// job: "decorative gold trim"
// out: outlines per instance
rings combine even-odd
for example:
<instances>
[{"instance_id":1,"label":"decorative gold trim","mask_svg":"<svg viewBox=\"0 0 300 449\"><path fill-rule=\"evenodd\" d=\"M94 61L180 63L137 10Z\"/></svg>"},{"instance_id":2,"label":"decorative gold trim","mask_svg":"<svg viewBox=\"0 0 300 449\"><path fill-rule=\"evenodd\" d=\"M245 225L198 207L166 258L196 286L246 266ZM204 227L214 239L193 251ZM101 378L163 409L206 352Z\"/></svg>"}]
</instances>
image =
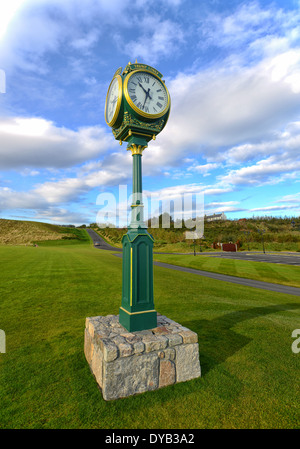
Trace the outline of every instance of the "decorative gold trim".
<instances>
[{"instance_id":1,"label":"decorative gold trim","mask_svg":"<svg viewBox=\"0 0 300 449\"><path fill-rule=\"evenodd\" d=\"M149 138L149 134L138 132L134 131L135 136L136 135L139 135L144 136ZM130 130L129 130L127 135L126 136L123 140L126 141L128 137L130 137L132 135L132 131ZM153 140L155 140L154 138Z\"/></svg>"},{"instance_id":2,"label":"decorative gold trim","mask_svg":"<svg viewBox=\"0 0 300 449\"><path fill-rule=\"evenodd\" d=\"M122 67L119 67L115 73L114 76L115 77L118 75L120 75L122 71Z\"/></svg>"},{"instance_id":3,"label":"decorative gold trim","mask_svg":"<svg viewBox=\"0 0 300 449\"><path fill-rule=\"evenodd\" d=\"M168 110L170 106L170 96L167 88L164 82L157 76L152 72L149 70L145 69L141 69L139 70L135 70L130 73L125 79L124 84L124 94L127 101L131 108L137 113L141 116L145 117L146 118L154 119L162 117ZM168 100L166 108L161 112L157 114L150 114L143 111L136 106L131 99L129 94L128 91L128 84L129 80L133 74L140 73L146 73L144 72L149 73L159 81L162 85L166 91Z\"/></svg>"},{"instance_id":4,"label":"decorative gold trim","mask_svg":"<svg viewBox=\"0 0 300 449\"><path fill-rule=\"evenodd\" d=\"M155 309L151 310L142 311L138 312L133 312L131 313L127 311L127 310L122 307L119 308L128 314L131 315L146 313L155 312L157 311Z\"/></svg>"},{"instance_id":5,"label":"decorative gold trim","mask_svg":"<svg viewBox=\"0 0 300 449\"><path fill-rule=\"evenodd\" d=\"M156 120L152 122L147 122L149 123L139 121L126 111L124 113L122 125L116 129L112 128L112 131L116 139L119 140L119 137L122 136L123 131L129 127L134 127L149 133L147 136L148 137L152 136L154 132L157 134L165 127L165 119ZM121 137L124 142L129 136L127 135L125 138ZM170 113L167 114L169 118ZM171 106L171 99L170 104ZM170 112L170 108L169 111Z\"/></svg>"},{"instance_id":6,"label":"decorative gold trim","mask_svg":"<svg viewBox=\"0 0 300 449\"><path fill-rule=\"evenodd\" d=\"M106 97L105 107L105 111L104 116L105 114L105 120L107 124L111 127L115 124L116 120L117 120L121 105L122 99L122 77L119 75L115 75L117 76L114 76L109 86ZM107 107L107 101L110 88L112 84L115 79L118 79L118 97L116 109L113 116L112 120L109 122L108 122L106 117Z\"/></svg>"},{"instance_id":7,"label":"decorative gold trim","mask_svg":"<svg viewBox=\"0 0 300 449\"><path fill-rule=\"evenodd\" d=\"M147 146L137 145L133 143L133 144L129 145L131 146L126 149L129 150L130 150L132 154L132 155L136 155L137 154L142 155L142 153L145 149L146 147L147 149Z\"/></svg>"}]
</instances>

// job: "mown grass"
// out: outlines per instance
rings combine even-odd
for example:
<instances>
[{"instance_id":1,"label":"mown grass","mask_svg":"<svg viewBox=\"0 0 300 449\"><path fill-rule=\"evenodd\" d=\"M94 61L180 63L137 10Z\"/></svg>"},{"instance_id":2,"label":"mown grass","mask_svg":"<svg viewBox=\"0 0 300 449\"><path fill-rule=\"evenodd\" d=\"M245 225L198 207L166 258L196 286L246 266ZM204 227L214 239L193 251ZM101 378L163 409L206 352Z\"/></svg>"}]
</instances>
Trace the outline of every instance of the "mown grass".
<instances>
[{"instance_id":1,"label":"mown grass","mask_svg":"<svg viewBox=\"0 0 300 449\"><path fill-rule=\"evenodd\" d=\"M296 287L300 287L300 267L290 265L269 263L232 259L226 259L215 257L205 256L162 254L154 254L154 260L180 266L188 267L205 271L218 273L261 281L281 284ZM300 263L300 255L299 257L299 265Z\"/></svg>"},{"instance_id":2,"label":"mown grass","mask_svg":"<svg viewBox=\"0 0 300 449\"><path fill-rule=\"evenodd\" d=\"M83 352L85 317L98 315L117 314L121 299L121 260L109 252L95 249L89 244L51 247L0 247L1 272L0 291L0 328L6 332L7 345L5 354L0 354L0 428L100 428L113 429L148 428L152 429L237 428L299 428L299 355L291 352L292 331L299 326L299 297L254 289L158 267L154 268L156 310L198 333L202 378L131 397L105 403L88 366Z\"/></svg>"}]
</instances>

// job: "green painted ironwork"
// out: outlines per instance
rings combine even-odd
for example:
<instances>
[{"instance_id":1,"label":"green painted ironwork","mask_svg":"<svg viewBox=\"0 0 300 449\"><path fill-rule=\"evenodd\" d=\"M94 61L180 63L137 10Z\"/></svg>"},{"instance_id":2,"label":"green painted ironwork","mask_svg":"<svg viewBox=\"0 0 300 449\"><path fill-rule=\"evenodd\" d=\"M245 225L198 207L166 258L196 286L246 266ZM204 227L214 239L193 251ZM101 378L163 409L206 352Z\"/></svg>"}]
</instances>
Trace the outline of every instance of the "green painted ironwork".
<instances>
[{"instance_id":1,"label":"green painted ironwork","mask_svg":"<svg viewBox=\"0 0 300 449\"><path fill-rule=\"evenodd\" d=\"M119 311L119 322L130 332L148 329L157 327L157 313L154 307L153 288L153 245L154 241L152 235L148 233L144 219L142 193L142 153L151 139L155 139L156 135L161 132L167 122L170 111L170 101L166 111L163 116L150 118L143 116L133 109L128 102L124 90L124 86L127 77L133 70L142 70L150 72L158 78L162 78L162 74L150 66L137 63L133 64L129 63L123 71L120 67L113 77L120 76L122 80L122 97L117 118L110 125L115 138L121 142L126 141L127 149L131 151L133 160L133 175L132 192L133 202L131 206L131 222L127 232L122 238L123 252L122 285L122 302Z\"/></svg>"},{"instance_id":2,"label":"green painted ironwork","mask_svg":"<svg viewBox=\"0 0 300 449\"><path fill-rule=\"evenodd\" d=\"M148 233L146 224L144 222L142 195L142 152L147 145L146 141L142 142L133 136L128 146L132 153L133 163L133 173L132 196L133 200L131 216L131 222L127 232L122 238L123 253L122 303L119 312L119 321L129 332L153 328L157 326L157 313L154 308L153 289L153 237Z\"/></svg>"}]
</instances>

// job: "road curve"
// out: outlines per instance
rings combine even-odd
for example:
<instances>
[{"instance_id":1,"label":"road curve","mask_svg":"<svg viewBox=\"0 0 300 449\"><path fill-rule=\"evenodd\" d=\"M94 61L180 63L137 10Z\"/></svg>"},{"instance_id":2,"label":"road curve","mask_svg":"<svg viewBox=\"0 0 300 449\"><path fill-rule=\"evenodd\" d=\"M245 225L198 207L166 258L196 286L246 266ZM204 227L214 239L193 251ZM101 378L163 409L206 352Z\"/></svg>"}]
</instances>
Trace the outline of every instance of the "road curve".
<instances>
[{"instance_id":1,"label":"road curve","mask_svg":"<svg viewBox=\"0 0 300 449\"><path fill-rule=\"evenodd\" d=\"M234 276L226 275L199 270L185 267L177 266L161 262L154 262L154 266L155 265L165 268L173 269L184 272L190 273L207 277L219 280L238 284L251 287L258 288L275 292L300 296L300 288L278 284L249 279L247 278L242 278Z\"/></svg>"},{"instance_id":2,"label":"road curve","mask_svg":"<svg viewBox=\"0 0 300 449\"><path fill-rule=\"evenodd\" d=\"M266 290L285 294L289 294L293 295L300 296L300 288L288 286L272 283L254 280L227 275L199 270L191 268L178 266L166 263L160 262L152 262L157 266L189 273L207 277L214 279L238 284L250 287L258 288ZM122 252L122 249L114 247L105 242L94 230L88 228L86 229L92 240L95 248L114 251ZM122 254L116 254L117 257L122 257Z\"/></svg>"},{"instance_id":3,"label":"road curve","mask_svg":"<svg viewBox=\"0 0 300 449\"><path fill-rule=\"evenodd\" d=\"M116 248L110 245L101 238L94 230L87 228L86 230L91 238L93 242L95 248L100 249L106 250L119 251L121 252L123 250L120 248Z\"/></svg>"}]
</instances>

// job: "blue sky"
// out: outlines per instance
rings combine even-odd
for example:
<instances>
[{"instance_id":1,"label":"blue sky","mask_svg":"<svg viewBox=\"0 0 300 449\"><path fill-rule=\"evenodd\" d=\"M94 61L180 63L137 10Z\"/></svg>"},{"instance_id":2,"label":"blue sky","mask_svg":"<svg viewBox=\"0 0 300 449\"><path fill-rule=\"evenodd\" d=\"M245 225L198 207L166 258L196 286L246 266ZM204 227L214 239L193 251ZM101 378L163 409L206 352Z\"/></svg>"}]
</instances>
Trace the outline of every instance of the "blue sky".
<instances>
[{"instance_id":1,"label":"blue sky","mask_svg":"<svg viewBox=\"0 0 300 449\"><path fill-rule=\"evenodd\" d=\"M0 5L0 217L76 225L95 222L99 207L96 203L98 195L105 192L117 194L119 185L128 185L128 196L131 189L131 155L114 138L104 119L105 98L110 81L117 68L135 60L153 66L163 74L171 96L172 108L167 126L143 153L143 187L146 194L161 199L174 199L186 193L204 193L206 214L224 212L230 219L265 215L280 216L300 216L300 1L293 1L150 0L11 0Z\"/></svg>"}]
</instances>

